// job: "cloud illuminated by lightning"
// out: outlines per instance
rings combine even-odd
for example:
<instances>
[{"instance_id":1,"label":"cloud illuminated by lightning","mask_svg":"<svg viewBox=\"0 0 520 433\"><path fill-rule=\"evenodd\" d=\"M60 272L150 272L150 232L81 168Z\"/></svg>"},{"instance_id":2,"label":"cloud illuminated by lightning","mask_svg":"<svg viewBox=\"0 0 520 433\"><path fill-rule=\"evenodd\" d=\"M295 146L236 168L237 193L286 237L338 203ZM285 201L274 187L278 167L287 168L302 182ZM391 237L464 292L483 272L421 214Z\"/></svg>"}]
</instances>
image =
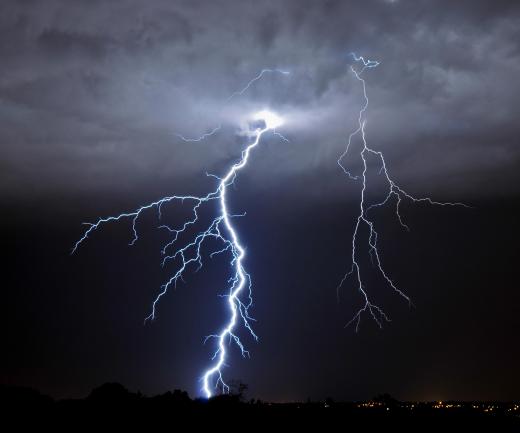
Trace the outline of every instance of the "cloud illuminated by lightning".
<instances>
[{"instance_id":1,"label":"cloud illuminated by lightning","mask_svg":"<svg viewBox=\"0 0 520 433\"><path fill-rule=\"evenodd\" d=\"M227 104L237 97L243 95L246 91L250 89L253 84L264 77L264 75L269 74L275 74L290 75L290 72L285 70L279 69L271 69L267 68L261 70L259 74L253 78L241 89L233 93L225 100L224 104ZM218 132L222 128L222 124L218 125L209 131L199 136L195 137L186 137L181 134L177 133L173 134L185 142L199 142L204 140L212 136ZM286 142L290 141L285 137L277 132L273 128L274 134Z\"/></svg>"},{"instance_id":2,"label":"cloud illuminated by lightning","mask_svg":"<svg viewBox=\"0 0 520 433\"><path fill-rule=\"evenodd\" d=\"M228 355L227 342L235 342L244 357L250 355L235 332L240 321L255 340L258 338L251 326L252 319L249 313L252 303L251 278L243 266L245 250L232 223L232 218L240 216L230 213L226 200L229 186L233 184L237 175L248 163L251 151L258 145L263 134L268 131L285 140L275 129L283 124L283 119L268 109L252 114L250 121L263 126L246 131L245 136L252 140L242 152L240 160L232 165L222 178L207 173L207 176L215 177L218 181L216 189L204 196L188 195L172 195L140 207L133 211L98 219L95 223L85 223L88 227L72 249L72 253L76 252L79 246L95 231L106 223L129 219L131 223L133 235L129 245L133 245L138 239L137 222L146 210L155 209L160 219L162 207L168 203L191 203L191 216L179 228L163 224L160 228L165 229L170 235L170 239L162 248L163 266L172 261L178 264L176 269L166 283L162 285L152 304L150 313L144 321L155 319L157 306L161 298L181 279L189 268L200 269L203 265L203 249L211 240L220 246L209 253L209 258L226 253L230 255L231 276L228 280L226 297L229 316L223 327L218 333L207 336L204 341L216 339L217 347L212 358L212 363L202 376L202 389L206 397L212 397L214 390L220 386L223 392L228 392L229 388L223 378L222 371ZM199 212L202 206L213 202L219 209L216 217L200 232L196 234L187 242L181 243L181 238L199 222ZM243 94L250 86L267 72L289 73L282 71L265 69L241 90L230 97ZM184 141L200 141L215 133L220 126L197 139L187 139L181 136Z\"/></svg>"},{"instance_id":3,"label":"cloud illuminated by lightning","mask_svg":"<svg viewBox=\"0 0 520 433\"><path fill-rule=\"evenodd\" d=\"M357 69L351 65L351 70L357 80L361 83L364 99L364 103L359 112L357 126L355 130L348 136L347 145L344 151L339 157L337 163L350 180L361 181L361 191L358 214L352 238L352 251L350 268L342 278L338 287L338 294L341 287L349 276L353 275L362 298L363 305L356 313L346 326L354 323L357 332L362 314L368 312L381 329L384 322L390 322L389 318L381 307L372 302L363 283L361 268L358 259L357 247L361 240L360 228L364 225L368 230L368 235L365 241L372 261L380 274L392 290L407 301L411 306L411 299L402 291L396 285L384 269L382 263L378 245L378 233L375 228L375 224L369 215L369 211L390 203L395 198L395 210L397 219L402 227L409 231L409 227L404 222L400 212L400 204L405 199L415 203L420 202L425 202L432 205L449 206L469 206L458 202L438 202L427 197L423 198L415 198L400 187L390 176L383 153L368 146L365 133L366 120L365 115L369 103L365 81L362 77L363 72L368 69L377 67L380 63L352 53L355 63L362 66ZM380 164L379 174L383 176L389 191L381 202L367 204L366 196L368 165L367 157L374 157ZM358 154L361 159L363 168L361 174L355 175L348 171L343 162L351 148L353 138L360 135L362 144Z\"/></svg>"}]
</instances>

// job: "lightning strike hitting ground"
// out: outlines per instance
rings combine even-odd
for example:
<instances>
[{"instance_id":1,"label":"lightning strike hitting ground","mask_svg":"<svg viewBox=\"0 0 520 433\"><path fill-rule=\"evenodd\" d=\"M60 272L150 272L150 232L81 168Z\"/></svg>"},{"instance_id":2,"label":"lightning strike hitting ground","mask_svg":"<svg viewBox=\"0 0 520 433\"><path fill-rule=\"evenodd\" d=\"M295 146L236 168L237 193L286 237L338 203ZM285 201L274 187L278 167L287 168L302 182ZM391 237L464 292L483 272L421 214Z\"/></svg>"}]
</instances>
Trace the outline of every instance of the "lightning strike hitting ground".
<instances>
[{"instance_id":1,"label":"lightning strike hitting ground","mask_svg":"<svg viewBox=\"0 0 520 433\"><path fill-rule=\"evenodd\" d=\"M226 298L229 316L224 326L218 333L207 336L203 342L213 339L217 339L217 347L212 358L212 363L202 376L202 389L207 399L213 395L213 390L220 386L224 394L230 390L221 373L227 358L227 343L234 341L244 357L250 355L235 332L240 320L254 339L258 339L249 322L253 320L248 312L252 304L251 278L242 264L246 252L232 223L232 218L240 216L230 213L226 200L228 187L233 184L239 171L247 165L251 152L259 143L263 134L268 131L286 141L288 140L275 130L283 124L283 119L271 111L263 110L253 115L251 120L264 125L246 133L253 141L242 151L240 160L233 165L222 178L206 173L207 176L214 177L219 181L216 189L204 196L186 195L173 195L142 206L134 211L99 219L96 223L85 223L88 227L72 249L72 254L96 230L106 223L130 219L133 233L130 246L138 240L137 224L139 217L147 210L156 209L160 219L162 206L170 202L191 203L192 217L175 229L165 224L159 227L171 233L171 239L162 247L163 266L171 260L181 264L161 289L152 304L150 314L144 321L155 319L158 302L178 280L183 278L185 272L190 266L198 270L203 266L201 249L208 240L216 240L220 245L219 249L210 252L209 257L224 253L230 253L232 274L228 281ZM197 234L188 242L178 246L180 236L199 222L199 212L201 205L215 203L219 209L218 216L213 219L205 229ZM285 75L289 72L277 70L265 69L240 91L233 94L228 100L237 95L241 95L267 72L279 72ZM184 141L200 141L217 132L220 126L197 139L188 139L181 137Z\"/></svg>"},{"instance_id":2,"label":"lightning strike hitting ground","mask_svg":"<svg viewBox=\"0 0 520 433\"><path fill-rule=\"evenodd\" d=\"M365 134L366 119L365 115L369 102L367 94L365 81L362 77L363 72L367 69L378 67L379 61L367 60L352 53L355 63L363 65L358 69L351 65L351 70L357 80L361 83L364 99L364 104L359 112L357 127L349 136L345 150L338 159L338 164L350 180L361 181L361 193L358 214L352 238L352 247L351 266L338 285L338 297L339 290L349 276L354 275L358 289L362 297L363 305L345 326L355 323L358 330L362 314L368 312L381 329L384 322L390 322L389 318L381 307L372 302L363 284L361 269L357 256L357 246L360 242L360 228L364 225L368 230L368 236L365 241L372 261L381 275L392 290L412 305L410 298L398 288L383 268L377 243L378 239L378 233L375 228L374 222L369 215L370 210L387 205L394 197L396 216L401 226L407 230L410 229L404 222L400 213L400 204L405 199L415 202L425 202L432 205L469 207L460 202L438 202L428 198L415 198L395 183L389 174L383 153L375 150L368 146ZM378 175L383 175L388 187L388 193L382 201L367 206L365 194L366 193L368 164L367 160L368 156L374 156L381 166ZM354 175L346 168L342 162L349 152L353 138L360 134L362 143L359 153L363 167L362 174Z\"/></svg>"}]
</instances>

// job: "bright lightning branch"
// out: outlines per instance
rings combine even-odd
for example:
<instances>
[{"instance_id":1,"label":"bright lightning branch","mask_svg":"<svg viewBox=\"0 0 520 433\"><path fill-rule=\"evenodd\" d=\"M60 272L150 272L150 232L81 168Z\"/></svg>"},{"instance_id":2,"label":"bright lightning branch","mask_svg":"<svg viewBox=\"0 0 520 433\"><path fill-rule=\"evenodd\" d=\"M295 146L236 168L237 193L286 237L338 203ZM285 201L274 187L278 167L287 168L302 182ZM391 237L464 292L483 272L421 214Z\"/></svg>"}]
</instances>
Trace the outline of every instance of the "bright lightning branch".
<instances>
[{"instance_id":1,"label":"bright lightning branch","mask_svg":"<svg viewBox=\"0 0 520 433\"><path fill-rule=\"evenodd\" d=\"M156 316L156 307L161 298L181 279L188 268L193 267L200 269L203 264L202 248L211 240L216 240L220 245L219 249L211 251L210 256L227 253L230 257L231 274L225 296L228 313L225 323L219 331L206 337L205 341L216 340L216 348L209 367L202 375L203 391L206 397L212 397L215 388L221 387L222 392L228 392L229 388L223 378L222 371L228 357L227 342L235 342L244 357L250 354L244 347L236 332L236 328L240 323L247 329L254 339L258 339L251 326L252 319L249 313L252 302L251 278L243 264L245 249L232 222L235 215L230 212L227 201L228 189L235 181L238 174L248 163L252 150L259 144L263 134L270 130L276 134L275 129L283 124L283 120L273 112L266 110L253 114L250 120L259 126L246 134L254 139L242 152L240 160L234 164L219 181L217 188L205 196L183 195L173 195L140 207L134 211L99 219L96 223L87 223L88 228L74 246L72 253L96 230L106 223L127 219L131 220L133 237L130 243L132 246L138 239L137 222L145 211L155 208L160 218L162 206L169 202L191 203L192 216L179 227L174 228L166 225L160 226L172 234L169 242L162 247L163 265L170 261L180 263L175 272L163 286L153 302L150 314L145 320L153 320ZM203 231L199 232L186 243L179 245L180 237L199 221L199 211L202 205L213 203L218 207L218 214Z\"/></svg>"},{"instance_id":2,"label":"bright lightning branch","mask_svg":"<svg viewBox=\"0 0 520 433\"><path fill-rule=\"evenodd\" d=\"M366 87L366 83L362 75L365 70L377 67L379 62L352 55L355 61L360 67L351 66L351 70L356 78L361 84L364 102L359 112L356 129L349 135L346 148L337 161L339 165L349 179L361 182L361 188L359 206L359 211L356 221L352 238L351 265L339 284L338 289L343 285L347 278L353 276L362 299L362 305L346 326L355 323L355 329L358 330L362 314L368 312L378 326L382 328L383 322L390 322L389 318L382 308L372 301L363 282L362 270L360 264L358 247L361 242L365 242L372 261L380 274L392 290L407 301L411 305L411 299L396 286L383 267L378 244L378 236L371 212L377 208L394 203L396 216L401 226L407 230L410 229L404 222L400 212L400 206L403 200L408 200L415 203L424 202L432 205L447 206L460 206L469 207L462 203L438 202L428 198L415 198L400 187L390 176L383 153L368 146L365 132L366 114L369 102ZM366 196L369 158L372 158L379 163L379 175L383 176L388 189L385 198L380 202L368 204ZM357 152L362 164L362 174L354 175L344 166L344 161L352 147L352 140L359 135L362 143ZM367 230L368 236L362 240L362 229L363 225Z\"/></svg>"}]
</instances>

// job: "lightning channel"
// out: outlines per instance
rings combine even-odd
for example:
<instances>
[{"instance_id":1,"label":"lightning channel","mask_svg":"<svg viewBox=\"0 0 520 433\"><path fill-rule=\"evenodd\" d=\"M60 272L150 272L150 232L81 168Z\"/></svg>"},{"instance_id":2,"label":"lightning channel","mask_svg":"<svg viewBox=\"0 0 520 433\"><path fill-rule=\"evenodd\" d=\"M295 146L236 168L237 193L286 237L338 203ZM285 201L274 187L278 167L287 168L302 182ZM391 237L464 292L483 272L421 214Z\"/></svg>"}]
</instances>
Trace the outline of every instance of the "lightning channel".
<instances>
[{"instance_id":1,"label":"lightning channel","mask_svg":"<svg viewBox=\"0 0 520 433\"><path fill-rule=\"evenodd\" d=\"M399 288L388 274L383 266L378 244L378 234L375 223L370 215L372 210L389 204L395 198L395 214L400 225L408 232L409 228L404 221L400 211L400 205L405 200L415 203L426 203L439 206L460 206L470 208L466 204L459 202L439 202L428 197L416 198L399 186L391 177L382 151L376 150L368 145L365 132L366 122L366 113L369 103L365 79L361 76L365 70L379 66L380 62L367 59L361 56L351 53L355 63L350 68L356 79L360 82L363 96L363 104L359 111L356 129L349 134L345 149L336 162L350 180L361 182L359 209L351 241L352 250L349 268L342 278L337 288L337 293L339 301L339 291L347 279L352 276L362 299L362 305L345 327L355 324L355 330L358 331L362 315L366 313L370 315L377 325L382 329L384 322L390 322L390 318L381 307L372 301L365 286L359 259L358 245L362 242L361 228L366 227L368 234L364 240L371 259L377 270L390 289L412 306L412 302L409 296ZM380 164L379 175L383 176L388 189L383 201L369 204L366 197L368 172L368 157L373 157ZM346 168L343 162L351 150L353 138L361 136L361 145L358 155L361 159L362 169L360 174L354 174Z\"/></svg>"},{"instance_id":2,"label":"lightning channel","mask_svg":"<svg viewBox=\"0 0 520 433\"><path fill-rule=\"evenodd\" d=\"M224 106L230 102L235 98L242 95L249 90L254 83L260 80L267 74L281 74L286 76L290 75L290 71L280 69L264 68L242 88L240 90L233 92L224 102ZM216 134L222 128L222 124L218 125L209 131L199 136L195 137L187 137L179 133L173 134L180 139L185 142L200 142ZM285 142L289 142L289 140L281 134L275 131L274 130L275 135L276 135Z\"/></svg>"},{"instance_id":3,"label":"lightning channel","mask_svg":"<svg viewBox=\"0 0 520 433\"><path fill-rule=\"evenodd\" d=\"M217 133L221 129L222 125L220 123L218 126L214 128L210 131L201 135L201 136L193 138L187 137L181 134L177 133L173 134L185 142L199 142L204 140L212 136Z\"/></svg>"},{"instance_id":4,"label":"lightning channel","mask_svg":"<svg viewBox=\"0 0 520 433\"><path fill-rule=\"evenodd\" d=\"M76 253L79 247L96 231L107 224L124 220L130 220L132 235L128 245L134 245L139 239L137 227L139 221L147 211L154 210L160 220L162 216L162 208L168 203L189 204L192 214L179 226L174 227L166 224L158 226L169 234L168 240L161 248L163 268L173 262L175 267L169 278L160 288L151 305L150 313L145 319L145 323L156 318L159 302L184 276L189 269L197 271L203 267L204 250L210 259L221 254L228 254L230 258L231 275L228 279L225 294L221 296L226 299L228 315L224 325L218 332L204 337L204 343L216 339L216 347L209 366L203 373L201 378L203 394L208 398L212 397L219 388L223 393L229 392L229 387L224 380L222 371L228 358L228 343L235 343L244 358L250 355L237 334L237 328L240 323L253 339L259 340L250 323L254 321L249 312L253 304L251 275L244 268L245 248L233 223L233 219L246 214L231 214L227 201L229 187L233 185L239 172L247 166L252 151L260 142L263 135L268 131L284 141L289 141L275 130L283 124L283 118L268 110L264 110L253 114L250 119L257 126L243 134L251 141L242 151L240 159L232 165L223 177L208 173L206 175L218 181L216 188L205 195L171 195L139 207L132 211L102 218L93 223L83 223L87 226L82 235L74 245L71 254ZM217 215L200 231L190 236L196 225L201 223L200 212L203 206L214 204L218 209ZM267 72L283 72L279 70L264 69L241 90L235 93L241 95ZM195 140L180 136L185 141L200 141L216 133L221 128L218 127Z\"/></svg>"},{"instance_id":5,"label":"lightning channel","mask_svg":"<svg viewBox=\"0 0 520 433\"><path fill-rule=\"evenodd\" d=\"M226 102L230 101L237 96L244 94L255 82L259 80L266 74L278 73L284 75L290 75L290 72L285 70L277 69L262 69L259 74L250 80L242 89L237 91L233 93L227 98Z\"/></svg>"}]
</instances>

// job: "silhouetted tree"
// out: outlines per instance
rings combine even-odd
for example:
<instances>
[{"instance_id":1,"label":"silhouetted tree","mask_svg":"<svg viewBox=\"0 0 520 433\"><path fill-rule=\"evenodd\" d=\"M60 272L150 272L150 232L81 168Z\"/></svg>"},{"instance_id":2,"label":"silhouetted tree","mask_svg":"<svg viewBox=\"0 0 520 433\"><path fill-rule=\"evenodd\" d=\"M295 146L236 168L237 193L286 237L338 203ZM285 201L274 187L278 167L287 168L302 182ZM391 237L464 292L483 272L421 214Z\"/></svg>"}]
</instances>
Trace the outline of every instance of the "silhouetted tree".
<instances>
[{"instance_id":1,"label":"silhouetted tree","mask_svg":"<svg viewBox=\"0 0 520 433\"><path fill-rule=\"evenodd\" d=\"M233 380L229 383L230 391L229 389L229 394L237 397L239 401L244 401L249 387L248 385L239 380Z\"/></svg>"},{"instance_id":2,"label":"silhouetted tree","mask_svg":"<svg viewBox=\"0 0 520 433\"><path fill-rule=\"evenodd\" d=\"M132 393L119 383L106 383L92 390L90 394L87 398L87 400L95 402L100 402L115 403L138 399L139 398L138 394Z\"/></svg>"},{"instance_id":3,"label":"silhouetted tree","mask_svg":"<svg viewBox=\"0 0 520 433\"><path fill-rule=\"evenodd\" d=\"M161 395L156 396L151 399L153 400L162 403L166 404L170 404L178 406L179 404L184 406L193 403L189 396L187 392L177 389L176 388L173 392L169 391Z\"/></svg>"}]
</instances>

